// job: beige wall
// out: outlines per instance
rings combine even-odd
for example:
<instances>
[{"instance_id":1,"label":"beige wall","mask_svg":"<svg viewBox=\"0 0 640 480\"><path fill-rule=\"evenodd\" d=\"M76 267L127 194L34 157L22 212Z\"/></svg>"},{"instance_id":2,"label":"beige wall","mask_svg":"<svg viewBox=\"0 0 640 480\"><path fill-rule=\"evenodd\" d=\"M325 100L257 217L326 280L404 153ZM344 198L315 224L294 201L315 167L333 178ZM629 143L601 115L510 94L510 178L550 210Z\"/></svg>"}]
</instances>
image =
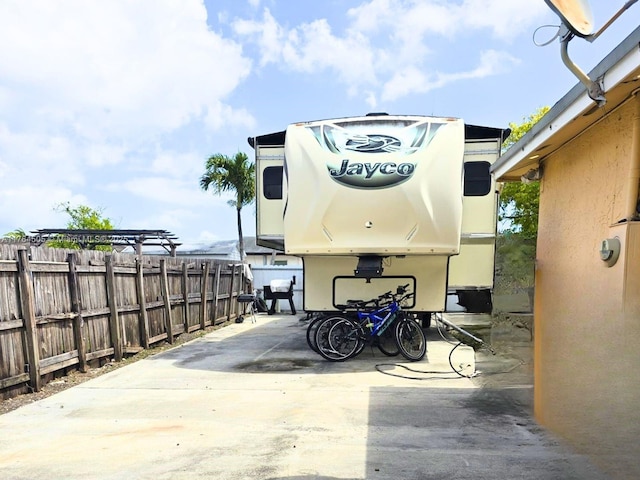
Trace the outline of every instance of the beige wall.
<instances>
[{"instance_id":1,"label":"beige wall","mask_svg":"<svg viewBox=\"0 0 640 480\"><path fill-rule=\"evenodd\" d=\"M625 215L625 196L629 187L628 174L631 159L633 104L628 103L567 144L545 162L541 190L540 217L536 271L535 325L535 413L541 423L567 439L580 450L588 454L615 478L640 478L640 460L629 460L629 449L639 451L640 429L640 223L618 223ZM608 269L599 256L601 240L618 235L622 243L622 252L616 265Z\"/></svg>"}]
</instances>

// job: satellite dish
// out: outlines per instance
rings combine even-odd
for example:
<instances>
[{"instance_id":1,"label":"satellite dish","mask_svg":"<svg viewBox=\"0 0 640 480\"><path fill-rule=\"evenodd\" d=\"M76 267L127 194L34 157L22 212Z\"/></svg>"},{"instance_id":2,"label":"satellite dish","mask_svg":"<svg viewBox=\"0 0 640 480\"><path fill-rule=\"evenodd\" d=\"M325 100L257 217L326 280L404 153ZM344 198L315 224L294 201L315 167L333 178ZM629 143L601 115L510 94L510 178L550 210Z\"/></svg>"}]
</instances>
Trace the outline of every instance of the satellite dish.
<instances>
[{"instance_id":1,"label":"satellite dish","mask_svg":"<svg viewBox=\"0 0 640 480\"><path fill-rule=\"evenodd\" d=\"M555 38L559 38L561 45L561 55L563 62L572 73L586 86L589 97L600 106L606 105L605 93L602 85L597 81L591 80L568 56L568 45L573 36L578 36L590 42L594 41L625 11L639 0L628 0L598 31L594 33L594 24L592 11L588 0L544 0L547 5L559 16L562 22ZM544 45L550 43L550 41L543 44Z\"/></svg>"},{"instance_id":2,"label":"satellite dish","mask_svg":"<svg viewBox=\"0 0 640 480\"><path fill-rule=\"evenodd\" d=\"M594 20L590 5L587 0L545 0L546 4L558 15L566 26L576 35L585 38L593 34L594 28Z\"/></svg>"}]
</instances>

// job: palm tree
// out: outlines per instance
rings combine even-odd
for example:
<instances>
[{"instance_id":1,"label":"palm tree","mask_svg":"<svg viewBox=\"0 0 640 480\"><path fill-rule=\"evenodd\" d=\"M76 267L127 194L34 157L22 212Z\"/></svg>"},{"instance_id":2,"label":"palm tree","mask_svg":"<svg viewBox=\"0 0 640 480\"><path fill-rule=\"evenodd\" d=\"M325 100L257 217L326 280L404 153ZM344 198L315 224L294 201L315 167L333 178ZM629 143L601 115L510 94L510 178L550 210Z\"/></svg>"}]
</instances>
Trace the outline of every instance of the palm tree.
<instances>
[{"instance_id":1,"label":"palm tree","mask_svg":"<svg viewBox=\"0 0 640 480\"><path fill-rule=\"evenodd\" d=\"M241 208L254 202L255 192L255 165L249 161L246 154L239 152L232 158L221 154L214 154L207 160L205 166L206 170L200 179L200 186L205 191L211 190L217 195L227 192L235 192L235 199L229 200L228 204L236 209L239 246L241 261L244 261L244 244L241 217Z\"/></svg>"}]
</instances>

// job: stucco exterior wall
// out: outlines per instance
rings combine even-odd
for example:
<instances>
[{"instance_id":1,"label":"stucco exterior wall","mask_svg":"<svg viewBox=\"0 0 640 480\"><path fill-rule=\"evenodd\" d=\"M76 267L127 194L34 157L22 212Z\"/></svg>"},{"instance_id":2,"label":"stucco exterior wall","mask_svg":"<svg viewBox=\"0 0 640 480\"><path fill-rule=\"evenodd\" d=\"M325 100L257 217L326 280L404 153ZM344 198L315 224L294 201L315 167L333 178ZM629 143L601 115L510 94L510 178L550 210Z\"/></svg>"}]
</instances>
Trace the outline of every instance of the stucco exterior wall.
<instances>
[{"instance_id":1,"label":"stucco exterior wall","mask_svg":"<svg viewBox=\"0 0 640 480\"><path fill-rule=\"evenodd\" d=\"M629 187L629 167L631 163L633 101L615 111L567 144L545 161L540 200L540 217L536 269L535 325L535 413L541 423L567 439L575 446L589 455L615 478L640 478L640 460L630 461L629 449L637 450L640 437L640 222L619 223L625 216L625 196ZM613 267L607 268L599 255L601 240L615 236L621 238L622 250L619 260Z\"/></svg>"}]
</instances>

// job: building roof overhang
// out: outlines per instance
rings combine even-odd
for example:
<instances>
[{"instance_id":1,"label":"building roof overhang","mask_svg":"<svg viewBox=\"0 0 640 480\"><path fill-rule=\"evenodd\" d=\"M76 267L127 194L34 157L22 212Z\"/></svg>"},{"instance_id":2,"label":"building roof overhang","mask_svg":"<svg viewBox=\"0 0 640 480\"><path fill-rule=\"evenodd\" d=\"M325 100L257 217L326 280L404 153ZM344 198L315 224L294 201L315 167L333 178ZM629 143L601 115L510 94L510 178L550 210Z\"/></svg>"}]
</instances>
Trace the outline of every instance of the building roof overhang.
<instances>
[{"instance_id":1,"label":"building roof overhang","mask_svg":"<svg viewBox=\"0 0 640 480\"><path fill-rule=\"evenodd\" d=\"M567 143L631 98L640 88L640 27L638 27L588 74L591 79L601 81L605 90L607 102L604 107L599 107L589 96L583 83L578 83L561 99L516 143L507 150L493 166L491 170L498 181L520 181L521 177L530 171L538 168L543 161Z\"/></svg>"}]
</instances>

